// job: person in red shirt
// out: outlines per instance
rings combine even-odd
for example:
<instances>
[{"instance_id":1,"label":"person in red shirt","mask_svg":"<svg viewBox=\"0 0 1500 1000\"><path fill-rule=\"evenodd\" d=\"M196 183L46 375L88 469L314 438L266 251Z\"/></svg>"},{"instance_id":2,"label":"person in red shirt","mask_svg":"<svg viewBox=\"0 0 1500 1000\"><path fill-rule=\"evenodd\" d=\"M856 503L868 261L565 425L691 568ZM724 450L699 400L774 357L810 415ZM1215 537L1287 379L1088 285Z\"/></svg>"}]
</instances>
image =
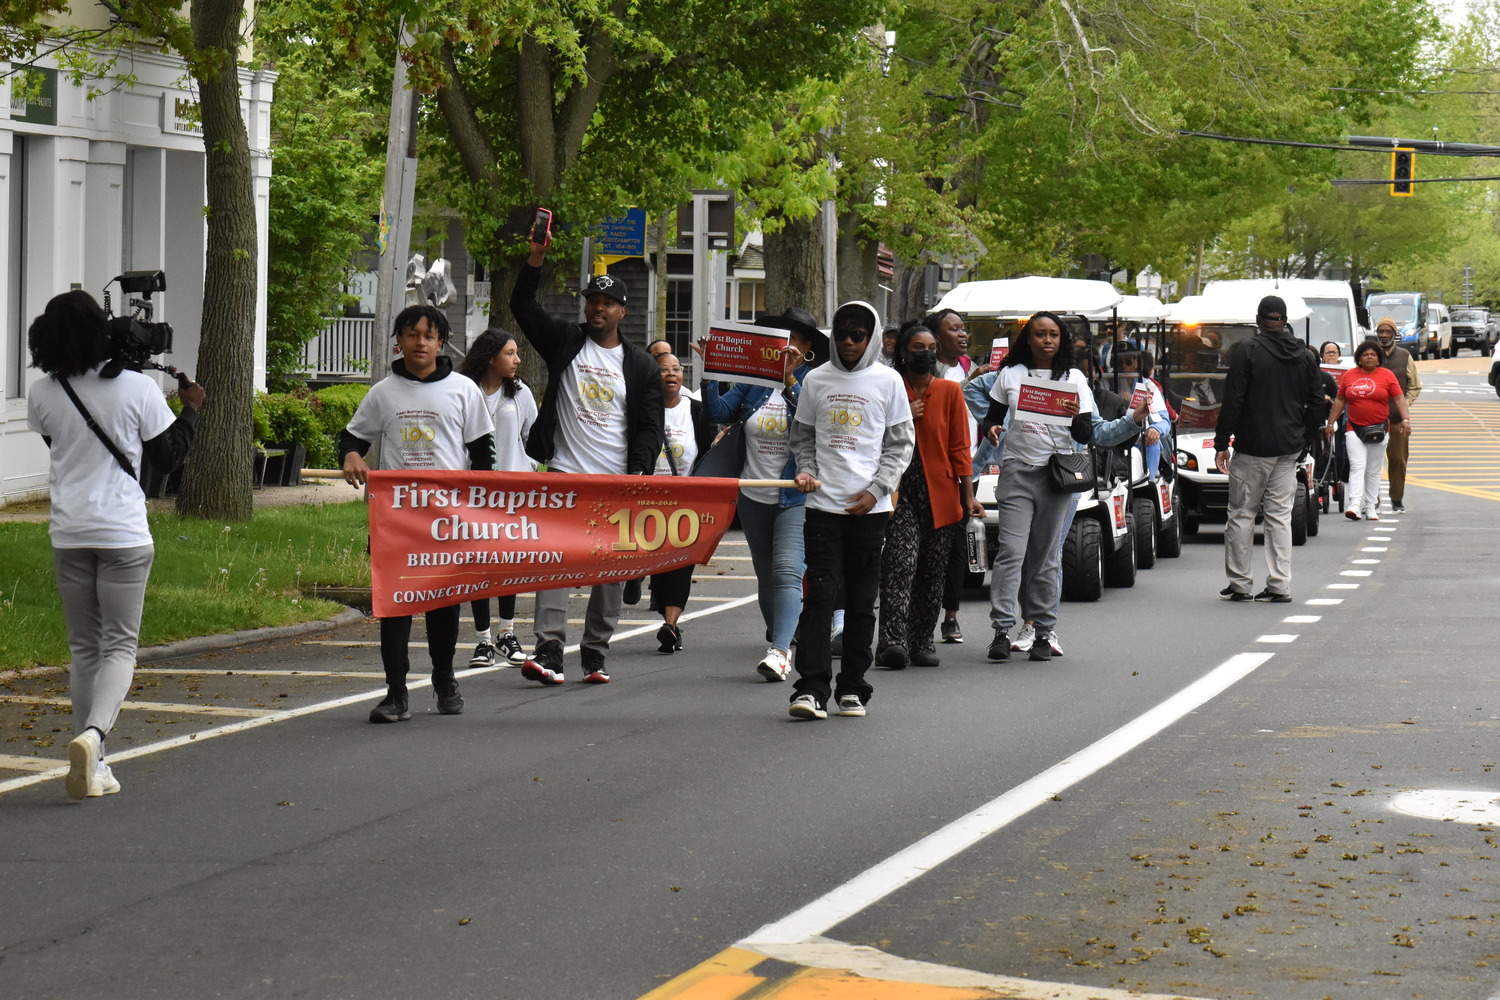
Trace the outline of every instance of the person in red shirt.
<instances>
[{"instance_id":1,"label":"person in red shirt","mask_svg":"<svg viewBox=\"0 0 1500 1000\"><path fill-rule=\"evenodd\" d=\"M1391 430L1390 413L1393 407L1400 416L1397 432L1409 436L1411 429L1410 414L1404 394L1394 374L1381 366L1382 352L1377 342L1368 340L1359 345L1354 354L1356 367L1343 373L1324 433L1332 438L1339 417L1347 407L1348 423L1345 438L1349 459L1349 469L1345 498L1345 517L1351 520L1378 520L1379 482L1383 456Z\"/></svg>"}]
</instances>

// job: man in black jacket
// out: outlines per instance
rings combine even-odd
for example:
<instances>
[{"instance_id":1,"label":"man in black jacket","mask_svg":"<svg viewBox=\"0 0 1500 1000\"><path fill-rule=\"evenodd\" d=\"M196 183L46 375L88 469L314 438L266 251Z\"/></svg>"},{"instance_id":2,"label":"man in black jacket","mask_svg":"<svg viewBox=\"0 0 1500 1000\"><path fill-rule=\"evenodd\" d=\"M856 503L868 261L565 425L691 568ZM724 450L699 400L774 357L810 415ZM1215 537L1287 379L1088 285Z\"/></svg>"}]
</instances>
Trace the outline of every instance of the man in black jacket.
<instances>
[{"instance_id":1,"label":"man in black jacket","mask_svg":"<svg viewBox=\"0 0 1500 1000\"><path fill-rule=\"evenodd\" d=\"M537 300L547 245L532 243L530 255L517 280L509 303L522 333L541 356L548 370L548 385L527 443L527 452L551 471L568 473L650 475L661 446L663 427L663 394L658 364L645 352L620 334L619 324L626 313L627 290L623 281L607 274L594 276L585 289L585 321L581 324L552 317ZM536 649L522 668L523 677L546 684L562 684L569 589L539 592L536 601ZM586 684L610 682L604 659L621 610L622 583L594 585L587 607L580 656Z\"/></svg>"},{"instance_id":2,"label":"man in black jacket","mask_svg":"<svg viewBox=\"0 0 1500 1000\"><path fill-rule=\"evenodd\" d=\"M1219 593L1224 600L1252 601L1253 582L1250 559L1256 513L1264 508L1264 534L1268 571L1266 587L1253 600L1290 603L1291 512L1295 490L1295 465L1315 428L1317 410L1322 401L1316 360L1286 327L1286 304L1279 296L1265 296L1257 308L1257 335L1234 351L1224 385L1224 396L1214 439L1217 469L1229 477L1229 507L1225 533L1225 562L1229 585Z\"/></svg>"}]
</instances>

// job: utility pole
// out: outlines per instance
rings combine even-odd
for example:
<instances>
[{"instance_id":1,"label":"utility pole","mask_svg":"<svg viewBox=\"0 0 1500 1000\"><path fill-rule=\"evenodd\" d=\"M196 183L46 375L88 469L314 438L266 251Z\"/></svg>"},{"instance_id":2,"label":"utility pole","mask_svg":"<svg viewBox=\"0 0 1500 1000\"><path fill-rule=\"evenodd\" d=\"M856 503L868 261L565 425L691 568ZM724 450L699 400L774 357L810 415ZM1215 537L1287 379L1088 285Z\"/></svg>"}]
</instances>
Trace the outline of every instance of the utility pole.
<instances>
[{"instance_id":1,"label":"utility pole","mask_svg":"<svg viewBox=\"0 0 1500 1000\"><path fill-rule=\"evenodd\" d=\"M392 355L390 335L394 318L405 305L405 271L410 252L411 223L417 165L416 154L417 95L407 85L407 65L400 53L413 42L403 20L399 29L391 98L384 190L380 216L376 316L370 344L370 381L372 385L388 374Z\"/></svg>"}]
</instances>

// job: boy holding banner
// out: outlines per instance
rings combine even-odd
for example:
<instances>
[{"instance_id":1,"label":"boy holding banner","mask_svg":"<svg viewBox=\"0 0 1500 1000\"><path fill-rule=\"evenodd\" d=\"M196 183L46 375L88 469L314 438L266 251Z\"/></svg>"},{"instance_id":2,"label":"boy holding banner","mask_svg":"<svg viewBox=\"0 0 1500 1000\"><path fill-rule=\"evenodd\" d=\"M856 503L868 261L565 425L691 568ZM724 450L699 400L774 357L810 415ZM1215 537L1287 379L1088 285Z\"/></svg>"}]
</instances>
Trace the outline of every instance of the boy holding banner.
<instances>
[{"instance_id":1,"label":"boy holding banner","mask_svg":"<svg viewBox=\"0 0 1500 1000\"><path fill-rule=\"evenodd\" d=\"M788 712L796 719L825 719L831 697L840 716L863 717L873 690L864 677L871 664L882 549L892 506L891 495L911 459L915 441L914 425L904 383L894 369L879 363L882 347L876 310L861 301L841 305L834 315L831 361L807 373L790 433L790 447L797 461L796 487L808 496L804 530L807 588L795 661L798 677ZM831 666L831 615L842 583L845 614L841 668L835 683Z\"/></svg>"},{"instance_id":2,"label":"boy holding banner","mask_svg":"<svg viewBox=\"0 0 1500 1000\"><path fill-rule=\"evenodd\" d=\"M528 454L556 473L650 475L661 446L664 418L662 380L656 360L622 336L618 326L626 314L627 288L623 281L607 274L595 275L581 293L586 298L583 324L552 317L537 299L547 244L532 243L530 255L513 288L510 305L521 331L543 359L548 371L547 389L527 443ZM536 649L521 669L525 678L549 685L564 684L563 654L570 588L538 592L536 599ZM623 583L600 583L591 588L580 651L585 683L609 683L605 657L621 610Z\"/></svg>"},{"instance_id":3,"label":"boy holding banner","mask_svg":"<svg viewBox=\"0 0 1500 1000\"><path fill-rule=\"evenodd\" d=\"M494 425L477 383L454 373L450 359L440 353L449 336L449 325L442 311L427 305L405 308L395 319L395 335L403 356L391 364L391 374L372 387L341 434L339 444L344 479L353 485L365 486L370 470L362 457L377 440L383 468L421 470L492 469L494 464ZM389 693L370 713L371 723L392 723L410 719L407 685L411 615L380 618L381 655ZM453 663L459 631L461 603L425 612L434 693L440 714L460 715L465 704L455 679Z\"/></svg>"}]
</instances>

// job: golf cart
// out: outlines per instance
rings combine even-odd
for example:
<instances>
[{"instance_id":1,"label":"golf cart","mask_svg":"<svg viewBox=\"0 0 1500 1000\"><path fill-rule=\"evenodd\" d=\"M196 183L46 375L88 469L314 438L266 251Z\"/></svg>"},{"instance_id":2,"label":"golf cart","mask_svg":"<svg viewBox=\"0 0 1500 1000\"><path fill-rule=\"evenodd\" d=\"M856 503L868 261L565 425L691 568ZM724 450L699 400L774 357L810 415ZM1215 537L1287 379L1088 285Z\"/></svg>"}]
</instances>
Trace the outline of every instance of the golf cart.
<instances>
[{"instance_id":1,"label":"golf cart","mask_svg":"<svg viewBox=\"0 0 1500 1000\"><path fill-rule=\"evenodd\" d=\"M1088 315L1109 315L1123 298L1109 282L1032 276L1023 278L969 282L954 287L934 308L956 310L963 316L973 345L1008 344L1009 338L1036 311L1051 310L1064 319L1069 337L1085 331ZM1134 585L1137 563L1135 514L1132 509L1129 473L1120 475L1096 454L1094 467L1105 474L1092 491L1079 494L1074 521L1063 543L1063 598L1073 600L1098 600L1104 585L1126 587ZM986 549L993 554L998 540L998 516L995 497L998 468L976 475L975 494L986 509ZM969 573L966 584L981 587L987 574Z\"/></svg>"},{"instance_id":2,"label":"golf cart","mask_svg":"<svg viewBox=\"0 0 1500 1000\"><path fill-rule=\"evenodd\" d=\"M1168 335L1160 378L1185 400L1179 414L1175 455L1183 533L1193 536L1204 521L1224 522L1228 508L1228 477L1216 469L1214 439L1223 389L1232 351L1256 335L1255 317L1261 293L1227 288L1185 298L1169 307L1167 315ZM1310 454L1298 465L1296 494L1291 515L1293 543L1300 546L1318 531L1319 502L1314 490L1314 459ZM1295 328L1306 323L1312 311L1300 297L1284 293L1288 322Z\"/></svg>"}]
</instances>

